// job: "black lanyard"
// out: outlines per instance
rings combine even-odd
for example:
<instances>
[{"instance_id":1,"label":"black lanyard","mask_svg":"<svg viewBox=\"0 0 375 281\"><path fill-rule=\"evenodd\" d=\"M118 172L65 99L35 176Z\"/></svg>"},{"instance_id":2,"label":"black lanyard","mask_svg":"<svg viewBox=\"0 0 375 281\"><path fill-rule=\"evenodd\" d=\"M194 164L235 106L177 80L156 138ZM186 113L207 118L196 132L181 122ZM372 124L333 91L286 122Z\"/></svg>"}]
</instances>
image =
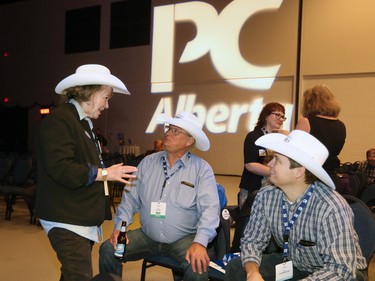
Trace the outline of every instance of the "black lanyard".
<instances>
[{"instance_id":1,"label":"black lanyard","mask_svg":"<svg viewBox=\"0 0 375 281\"><path fill-rule=\"evenodd\" d=\"M99 141L94 132L92 131L90 122L92 121L87 117L85 117L85 119L89 126L90 130L90 132L89 133L95 145L98 155L102 168L103 169L105 169L106 168L103 160L102 153Z\"/></svg>"}]
</instances>

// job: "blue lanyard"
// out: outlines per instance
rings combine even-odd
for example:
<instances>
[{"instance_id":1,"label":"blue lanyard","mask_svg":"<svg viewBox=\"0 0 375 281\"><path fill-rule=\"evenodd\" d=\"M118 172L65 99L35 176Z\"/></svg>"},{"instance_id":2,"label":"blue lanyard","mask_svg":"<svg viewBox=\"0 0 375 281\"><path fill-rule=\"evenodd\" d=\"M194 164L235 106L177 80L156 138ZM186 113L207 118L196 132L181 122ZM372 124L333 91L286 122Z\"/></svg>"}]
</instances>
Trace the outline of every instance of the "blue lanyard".
<instances>
[{"instance_id":1,"label":"blue lanyard","mask_svg":"<svg viewBox=\"0 0 375 281\"><path fill-rule=\"evenodd\" d=\"M173 173L168 176L167 169L167 163L165 158L164 156L162 157L164 173L165 177L162 187L161 193L160 195L159 202L160 202L166 185L167 181L177 172L185 165L182 163L180 163L179 167ZM190 159L190 152L188 152L188 156Z\"/></svg>"},{"instance_id":2,"label":"blue lanyard","mask_svg":"<svg viewBox=\"0 0 375 281\"><path fill-rule=\"evenodd\" d=\"M288 217L286 205L286 202L284 198L282 200L282 215L284 227L283 240L284 241L283 248L283 260L284 262L288 261L289 249L289 234L291 229L304 208L305 208L309 199L310 199L313 192L315 188L315 184L311 184L307 192L299 205L297 209L288 222Z\"/></svg>"}]
</instances>

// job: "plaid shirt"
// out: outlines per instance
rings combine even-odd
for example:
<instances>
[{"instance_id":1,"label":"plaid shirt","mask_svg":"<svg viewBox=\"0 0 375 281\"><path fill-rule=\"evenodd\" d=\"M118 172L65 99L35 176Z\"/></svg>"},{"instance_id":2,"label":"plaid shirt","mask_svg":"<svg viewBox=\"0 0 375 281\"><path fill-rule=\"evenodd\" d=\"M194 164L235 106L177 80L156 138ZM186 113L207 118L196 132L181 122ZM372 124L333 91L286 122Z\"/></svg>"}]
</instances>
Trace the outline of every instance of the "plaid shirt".
<instances>
[{"instance_id":1,"label":"plaid shirt","mask_svg":"<svg viewBox=\"0 0 375 281\"><path fill-rule=\"evenodd\" d=\"M366 181L365 186L368 186L372 184L375 184L375 166L373 166L369 165L367 160L366 160L361 163L361 170L365 173L366 177Z\"/></svg>"},{"instance_id":2,"label":"plaid shirt","mask_svg":"<svg viewBox=\"0 0 375 281\"><path fill-rule=\"evenodd\" d=\"M353 224L353 213L346 200L333 190L319 182L315 182L316 186L315 190L290 231L289 238L289 258L299 270L312 273L305 280L355 280L356 269L363 269L367 267L366 260L362 255L357 236ZM282 198L286 196L280 189L270 186L261 189L257 195L253 205L249 222L245 229L244 236L241 241L241 253L242 263L253 262L260 264L262 253L267 246L272 234L279 246L283 248L283 238L284 228L282 216ZM303 196L291 205L287 203L288 221L290 219ZM314 242L316 246L303 246L298 242L302 240Z\"/></svg>"}]
</instances>

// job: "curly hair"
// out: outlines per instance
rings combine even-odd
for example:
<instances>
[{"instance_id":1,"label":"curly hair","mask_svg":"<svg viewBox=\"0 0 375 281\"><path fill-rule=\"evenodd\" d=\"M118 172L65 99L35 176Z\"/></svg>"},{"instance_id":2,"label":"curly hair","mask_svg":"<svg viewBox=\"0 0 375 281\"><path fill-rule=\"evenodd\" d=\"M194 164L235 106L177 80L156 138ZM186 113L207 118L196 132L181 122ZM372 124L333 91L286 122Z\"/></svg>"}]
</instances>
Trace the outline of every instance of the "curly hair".
<instances>
[{"instance_id":1,"label":"curly hair","mask_svg":"<svg viewBox=\"0 0 375 281\"><path fill-rule=\"evenodd\" d=\"M304 93L304 100L302 106L302 116L307 117L318 115L318 114L333 117L338 117L339 113L340 113L341 109L339 105L335 99L333 93L328 86L324 85L317 85L313 87L308 89Z\"/></svg>"},{"instance_id":2,"label":"curly hair","mask_svg":"<svg viewBox=\"0 0 375 281\"><path fill-rule=\"evenodd\" d=\"M76 86L65 89L62 94L66 95L67 99L73 99L77 101L78 102L84 102L89 101L93 93L100 90L103 86L101 85L86 85L84 86Z\"/></svg>"},{"instance_id":3,"label":"curly hair","mask_svg":"<svg viewBox=\"0 0 375 281\"><path fill-rule=\"evenodd\" d=\"M285 113L285 108L282 104L275 102L270 102L263 106L262 110L259 115L258 120L255 127L257 128L260 127L264 127L266 124L266 118L273 112L278 111L283 113L284 115Z\"/></svg>"}]
</instances>

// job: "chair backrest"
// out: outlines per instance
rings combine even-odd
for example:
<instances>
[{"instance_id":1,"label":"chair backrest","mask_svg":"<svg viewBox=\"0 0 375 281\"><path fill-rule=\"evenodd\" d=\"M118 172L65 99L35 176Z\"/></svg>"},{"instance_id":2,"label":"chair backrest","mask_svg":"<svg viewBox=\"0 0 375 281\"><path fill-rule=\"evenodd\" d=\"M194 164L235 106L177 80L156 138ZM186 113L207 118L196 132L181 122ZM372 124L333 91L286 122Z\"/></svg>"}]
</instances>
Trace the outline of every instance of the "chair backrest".
<instances>
[{"instance_id":1,"label":"chair backrest","mask_svg":"<svg viewBox=\"0 0 375 281\"><path fill-rule=\"evenodd\" d=\"M222 259L225 254L230 253L230 215L228 209L224 208L221 211L220 220L220 224L217 230L217 234L213 241L212 240L211 244L213 243L215 250L216 259Z\"/></svg>"},{"instance_id":2,"label":"chair backrest","mask_svg":"<svg viewBox=\"0 0 375 281\"><path fill-rule=\"evenodd\" d=\"M366 258L368 265L373 255L375 250L375 219L370 209L364 202L357 198L353 196L347 195L342 195L347 201L352 209L354 214L354 227L357 233L359 238L359 242L363 256Z\"/></svg>"},{"instance_id":3,"label":"chair backrest","mask_svg":"<svg viewBox=\"0 0 375 281\"><path fill-rule=\"evenodd\" d=\"M104 161L105 167L109 167L115 164L114 160L113 162L113 157L112 153L102 153L103 163Z\"/></svg>"},{"instance_id":4,"label":"chair backrest","mask_svg":"<svg viewBox=\"0 0 375 281\"><path fill-rule=\"evenodd\" d=\"M375 184L371 184L364 190L360 198L365 204L371 207L375 206Z\"/></svg>"},{"instance_id":5,"label":"chair backrest","mask_svg":"<svg viewBox=\"0 0 375 281\"><path fill-rule=\"evenodd\" d=\"M335 186L336 184L336 189L339 193L351 195L356 197L360 197L365 186L366 180L366 176L365 172L362 168L361 160L354 162L348 162L341 164L339 168L336 169L336 174L334 178Z\"/></svg>"},{"instance_id":6,"label":"chair backrest","mask_svg":"<svg viewBox=\"0 0 375 281\"><path fill-rule=\"evenodd\" d=\"M227 200L226 194L225 192L225 188L219 183L215 184L217 185L218 193L219 197L220 207L222 209L226 207L228 201Z\"/></svg>"},{"instance_id":7,"label":"chair backrest","mask_svg":"<svg viewBox=\"0 0 375 281\"><path fill-rule=\"evenodd\" d=\"M230 253L230 233L231 219L230 221L231 216L229 211L226 207L228 201L226 196L225 189L221 184L217 183L217 187L219 198L221 211L220 218L220 224L217 230L217 235L213 241L215 244L215 251L218 259L222 259L225 254Z\"/></svg>"},{"instance_id":8,"label":"chair backrest","mask_svg":"<svg viewBox=\"0 0 375 281\"><path fill-rule=\"evenodd\" d=\"M17 186L21 186L28 185L27 181L29 178L31 171L32 167L32 163L31 159L27 158L20 158L18 159L17 159L14 165L13 172L13 184Z\"/></svg>"},{"instance_id":9,"label":"chair backrest","mask_svg":"<svg viewBox=\"0 0 375 281\"><path fill-rule=\"evenodd\" d=\"M0 160L0 185L2 185L5 181L11 169L12 165L12 161L10 159L2 158Z\"/></svg>"}]
</instances>

